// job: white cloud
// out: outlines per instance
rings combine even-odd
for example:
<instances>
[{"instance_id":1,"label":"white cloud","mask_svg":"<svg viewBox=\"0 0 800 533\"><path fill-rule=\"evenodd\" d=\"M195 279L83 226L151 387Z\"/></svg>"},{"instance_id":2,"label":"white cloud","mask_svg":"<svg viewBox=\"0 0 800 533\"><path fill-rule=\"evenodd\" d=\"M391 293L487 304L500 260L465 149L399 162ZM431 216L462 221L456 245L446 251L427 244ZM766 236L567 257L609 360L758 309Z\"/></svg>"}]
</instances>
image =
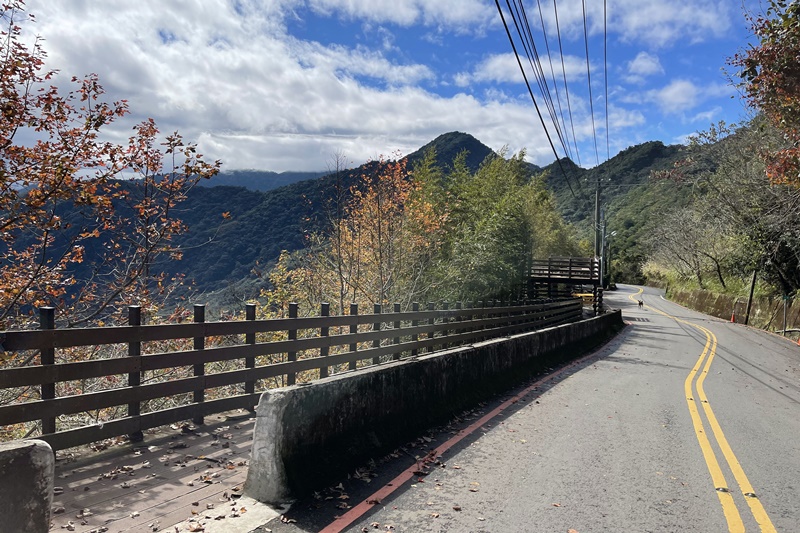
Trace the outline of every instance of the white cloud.
<instances>
[{"instance_id":1,"label":"white cloud","mask_svg":"<svg viewBox=\"0 0 800 533\"><path fill-rule=\"evenodd\" d=\"M702 42L722 35L730 29L736 19L740 17L740 3L727 0L693 0L689 2L677 2L670 0L609 0L607 4L606 23L609 31L620 35L623 41L645 44L649 49L667 47L681 40ZM559 27L565 39L584 39L583 10L584 0L559 0L557 4ZM603 2L585 2L589 33L593 35L602 34L604 26ZM554 36L556 29L553 2L543 2L543 10L548 32Z\"/></svg>"},{"instance_id":2,"label":"white cloud","mask_svg":"<svg viewBox=\"0 0 800 533\"><path fill-rule=\"evenodd\" d=\"M420 24L427 26L450 26L451 31L457 29L466 30L475 26L484 26L492 17L494 7L478 0L441 0L437 1L415 0L308 0L308 4L320 13L330 14L341 13L349 17L369 20L382 23L387 22L405 26Z\"/></svg>"},{"instance_id":3,"label":"white cloud","mask_svg":"<svg viewBox=\"0 0 800 533\"><path fill-rule=\"evenodd\" d=\"M133 122L153 116L164 132L179 131L209 157L222 158L227 168L263 168L273 170L320 170L333 153L343 151L356 163L396 149L412 151L445 131L467 131L491 147L519 149L514 140L523 139L531 160L542 165L552 161L552 153L527 95L517 63L509 48L491 0L192 0L120 2L28 0L27 5L39 22L31 27L46 38L47 65L63 72L57 83L65 84L69 77L96 71L111 100L128 99L134 116L111 133L125 139ZM610 31L620 30L626 44L638 40L651 50L677 40L716 35L725 28L731 10L724 1L696 0L709 14L698 14L663 0L609 0ZM645 104L668 113L687 113L723 90L692 76L692 81L678 80L656 91L613 94L609 120L613 130L642 126ZM586 60L574 46L564 60L578 142L592 136L586 89ZM311 18L309 9L335 17L330 23L356 30L350 35L338 35L335 29L317 40L292 36L305 17L321 25L329 21ZM557 5L565 41L583 39L581 0L564 0ZM642 52L629 65L615 64L616 71L638 76L655 75L660 64L653 52ZM602 3L587 1L592 35L602 29ZM592 49L592 78L599 91L600 85L599 49ZM560 59L552 63L565 109ZM471 40L469 51L457 49L453 35ZM543 54L543 64L549 79L551 66ZM596 120L602 123L602 108L595 106ZM487 28L498 34L483 40ZM526 71L533 87L535 80L526 63ZM543 3L546 17L553 4Z\"/></svg>"},{"instance_id":4,"label":"white cloud","mask_svg":"<svg viewBox=\"0 0 800 533\"><path fill-rule=\"evenodd\" d=\"M659 106L663 113L683 113L695 107L699 102L701 98L701 91L695 84L688 80L679 79L673 81L663 88L647 92L649 100Z\"/></svg>"},{"instance_id":5,"label":"white cloud","mask_svg":"<svg viewBox=\"0 0 800 533\"><path fill-rule=\"evenodd\" d=\"M658 56L649 53L641 50L634 59L627 64L628 72L634 80L639 80L654 75L664 73L664 69L659 60Z\"/></svg>"},{"instance_id":6,"label":"white cloud","mask_svg":"<svg viewBox=\"0 0 800 533\"><path fill-rule=\"evenodd\" d=\"M523 84L524 80L516 56L512 53L489 55L476 65L472 73L461 72L456 77L456 84L460 86L467 86L470 82L493 83L506 83ZM586 82L586 64L585 59L570 55L565 55L562 62L560 58L553 58L551 71L551 61L545 56L540 59L550 90L553 91L552 78L554 76L559 87L563 87L564 75L569 83L577 81ZM523 58L523 67L528 80L532 86L536 86L536 76L529 63Z\"/></svg>"},{"instance_id":7,"label":"white cloud","mask_svg":"<svg viewBox=\"0 0 800 533\"><path fill-rule=\"evenodd\" d=\"M524 82L516 57L513 53L491 55L484 59L475 69L471 77L474 81L484 82L488 81L506 83L522 83Z\"/></svg>"}]
</instances>

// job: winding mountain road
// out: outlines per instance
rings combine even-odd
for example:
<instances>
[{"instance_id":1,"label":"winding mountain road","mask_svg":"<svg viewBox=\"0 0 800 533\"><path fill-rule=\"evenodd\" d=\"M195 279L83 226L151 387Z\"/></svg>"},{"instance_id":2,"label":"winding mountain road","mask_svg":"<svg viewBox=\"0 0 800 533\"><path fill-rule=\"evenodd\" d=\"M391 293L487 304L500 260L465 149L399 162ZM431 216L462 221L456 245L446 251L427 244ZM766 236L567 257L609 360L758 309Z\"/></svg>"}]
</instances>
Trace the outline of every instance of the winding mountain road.
<instances>
[{"instance_id":1,"label":"winding mountain road","mask_svg":"<svg viewBox=\"0 0 800 533\"><path fill-rule=\"evenodd\" d=\"M375 524L392 526L394 531L576 531L580 533L616 531L785 531L800 531L800 346L783 338L697 313L663 299L656 289L623 286L606 297L608 306L621 308L629 325L618 337L555 383L544 383L520 394L519 406L499 414L470 444L442 456L447 465L381 502L380 508L352 524L347 531L375 530ZM640 310L635 300L645 302Z\"/></svg>"},{"instance_id":2,"label":"winding mountain road","mask_svg":"<svg viewBox=\"0 0 800 533\"><path fill-rule=\"evenodd\" d=\"M558 374L519 389L500 412L461 432L465 439L442 453L443 464L427 476L394 483L380 498L372 497L367 514L352 513L324 531L579 532L800 532L800 347L787 339L691 311L664 299L656 289L623 286L605 295L608 306L622 309L628 327L607 345Z\"/></svg>"}]
</instances>

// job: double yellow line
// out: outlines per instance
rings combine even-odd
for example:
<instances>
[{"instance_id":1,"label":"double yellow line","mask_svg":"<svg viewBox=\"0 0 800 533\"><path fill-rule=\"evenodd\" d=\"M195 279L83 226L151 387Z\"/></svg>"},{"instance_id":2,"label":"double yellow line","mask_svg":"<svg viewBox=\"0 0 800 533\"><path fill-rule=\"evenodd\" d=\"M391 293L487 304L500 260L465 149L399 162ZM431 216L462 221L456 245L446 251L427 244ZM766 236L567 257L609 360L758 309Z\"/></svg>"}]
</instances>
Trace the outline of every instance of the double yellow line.
<instances>
[{"instance_id":1,"label":"double yellow line","mask_svg":"<svg viewBox=\"0 0 800 533\"><path fill-rule=\"evenodd\" d=\"M744 471L729 444L713 411L703 388L704 382L716 353L717 339L713 332L699 325L678 318L648 306L650 310L699 330L706 336L706 342L703 350L684 383L684 389L694 429L726 519L730 533L745 532L745 526L705 430L698 406L698 402L702 407L717 443L752 513L762 532L776 532L775 528L757 496ZM629 299L636 301L635 297L642 294L643 288L634 295L629 295Z\"/></svg>"}]
</instances>

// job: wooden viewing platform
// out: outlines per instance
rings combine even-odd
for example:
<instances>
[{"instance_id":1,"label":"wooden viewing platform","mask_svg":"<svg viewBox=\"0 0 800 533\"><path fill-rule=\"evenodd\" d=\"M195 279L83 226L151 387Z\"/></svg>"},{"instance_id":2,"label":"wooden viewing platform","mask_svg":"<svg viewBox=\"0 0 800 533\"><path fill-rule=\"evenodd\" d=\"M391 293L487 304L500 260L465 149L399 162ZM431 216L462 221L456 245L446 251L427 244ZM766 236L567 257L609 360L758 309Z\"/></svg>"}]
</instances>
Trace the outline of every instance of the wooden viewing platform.
<instances>
[{"instance_id":1,"label":"wooden viewing platform","mask_svg":"<svg viewBox=\"0 0 800 533\"><path fill-rule=\"evenodd\" d=\"M551 257L547 259L536 259L532 262L528 284L527 295L531 298L551 298L568 297L577 294L586 295L585 285L591 285L592 306L596 314L602 311L602 292L600 276L600 259L595 257Z\"/></svg>"},{"instance_id":2,"label":"wooden viewing platform","mask_svg":"<svg viewBox=\"0 0 800 533\"><path fill-rule=\"evenodd\" d=\"M96 451L86 446L57 453L54 498L51 519L51 531L74 531L78 533L132 533L162 531L168 533L199 531L207 533L222 532L247 532L265 523L277 514L268 507L241 495L249 463L255 417L246 411L209 417L209 423L200 427L185 423L145 432L145 441L137 443L110 444L107 449Z\"/></svg>"},{"instance_id":3,"label":"wooden viewing platform","mask_svg":"<svg viewBox=\"0 0 800 533\"><path fill-rule=\"evenodd\" d=\"M543 282L573 284L588 284L595 285L599 284L600 272L600 266L599 259L588 257L550 257L552 258L534 260L531 267L530 279L534 282Z\"/></svg>"}]
</instances>

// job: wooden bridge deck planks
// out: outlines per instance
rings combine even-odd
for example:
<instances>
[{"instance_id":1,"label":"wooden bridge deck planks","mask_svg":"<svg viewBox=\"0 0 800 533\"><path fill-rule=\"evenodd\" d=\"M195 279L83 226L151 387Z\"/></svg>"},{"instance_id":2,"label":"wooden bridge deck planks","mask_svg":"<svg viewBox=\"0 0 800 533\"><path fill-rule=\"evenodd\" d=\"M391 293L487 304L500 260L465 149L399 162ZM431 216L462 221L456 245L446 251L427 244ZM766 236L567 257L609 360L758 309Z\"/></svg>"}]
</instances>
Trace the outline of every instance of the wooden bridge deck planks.
<instances>
[{"instance_id":1,"label":"wooden bridge deck planks","mask_svg":"<svg viewBox=\"0 0 800 533\"><path fill-rule=\"evenodd\" d=\"M190 531L190 519L211 520L220 523L238 520L234 513L242 514L242 507L239 503L249 463L255 417L247 411L208 416L205 425L182 429L179 424L145 435L145 441L138 443L128 443L97 452L84 447L57 453L55 486L63 488L54 495L51 531L130 533L161 531Z\"/></svg>"}]
</instances>

